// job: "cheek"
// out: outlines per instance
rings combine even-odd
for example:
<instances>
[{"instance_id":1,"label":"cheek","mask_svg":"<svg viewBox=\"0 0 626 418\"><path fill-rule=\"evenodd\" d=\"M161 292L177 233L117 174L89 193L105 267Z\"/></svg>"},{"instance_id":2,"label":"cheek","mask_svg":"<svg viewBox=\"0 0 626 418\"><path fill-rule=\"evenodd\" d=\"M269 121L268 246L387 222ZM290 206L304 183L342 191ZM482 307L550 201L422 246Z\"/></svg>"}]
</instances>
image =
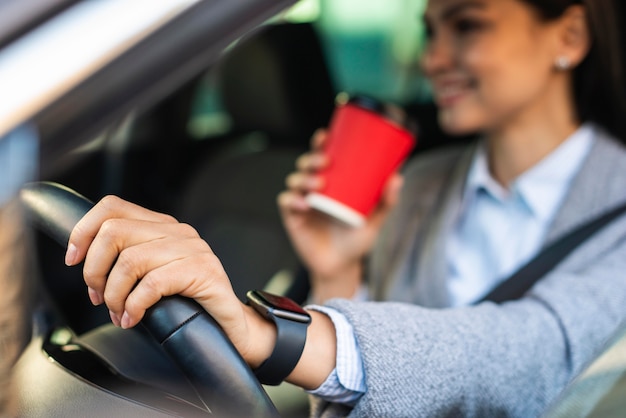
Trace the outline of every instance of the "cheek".
<instances>
[{"instance_id":1,"label":"cheek","mask_svg":"<svg viewBox=\"0 0 626 418\"><path fill-rule=\"evenodd\" d=\"M464 48L465 53L460 55L461 64L468 73L480 87L485 89L485 93L500 93L508 89L515 90L519 87L523 90L525 84L529 87L538 82L544 82L551 69L553 60L544 39L538 36L525 35L515 36L505 34L495 35L487 39L482 38L481 42Z\"/></svg>"},{"instance_id":2,"label":"cheek","mask_svg":"<svg viewBox=\"0 0 626 418\"><path fill-rule=\"evenodd\" d=\"M509 119L529 105L548 89L550 66L546 61L545 54L526 39L525 42L486 42L463 49L464 54L459 54L457 64L467 78L470 88L468 96L456 106L439 110L439 120L442 128L450 134L462 134L489 129Z\"/></svg>"},{"instance_id":3,"label":"cheek","mask_svg":"<svg viewBox=\"0 0 626 418\"><path fill-rule=\"evenodd\" d=\"M477 39L468 41L457 45L457 55L460 61L459 64L469 73L478 76L491 73L495 69L499 67L510 59L511 54L498 34L494 34L489 36L486 35Z\"/></svg>"},{"instance_id":4,"label":"cheek","mask_svg":"<svg viewBox=\"0 0 626 418\"><path fill-rule=\"evenodd\" d=\"M489 54L482 51L477 51L467 57L466 64L475 87L475 104L484 106L487 110L496 114L503 112L510 112L542 95L549 87L551 67L544 54L539 51L532 51L527 48L511 48L507 50Z\"/></svg>"},{"instance_id":5,"label":"cheek","mask_svg":"<svg viewBox=\"0 0 626 418\"><path fill-rule=\"evenodd\" d=\"M537 61L527 61L525 62L512 62L509 67L493 71L493 75L488 83L485 84L484 89L485 98L493 103L490 104L502 112L519 110L520 107L530 106L541 103L543 98L551 89L550 82L551 78L551 74L550 70Z\"/></svg>"},{"instance_id":6,"label":"cheek","mask_svg":"<svg viewBox=\"0 0 626 418\"><path fill-rule=\"evenodd\" d=\"M439 109L439 121L442 129L452 135L464 134L487 130L499 125L505 120L509 120L528 106L545 91L545 84L535 71L528 71L527 67L513 67L503 68L499 65L489 66L483 61L480 68L476 67L471 76L473 85L467 97L455 106Z\"/></svg>"}]
</instances>

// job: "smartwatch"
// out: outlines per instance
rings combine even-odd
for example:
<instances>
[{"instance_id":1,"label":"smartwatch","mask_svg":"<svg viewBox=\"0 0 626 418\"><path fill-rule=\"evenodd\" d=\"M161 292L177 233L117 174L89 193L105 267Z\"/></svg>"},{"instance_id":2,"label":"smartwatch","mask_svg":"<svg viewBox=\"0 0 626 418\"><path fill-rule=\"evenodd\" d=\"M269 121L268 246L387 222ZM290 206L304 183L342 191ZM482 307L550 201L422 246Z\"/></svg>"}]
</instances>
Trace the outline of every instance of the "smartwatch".
<instances>
[{"instance_id":1,"label":"smartwatch","mask_svg":"<svg viewBox=\"0 0 626 418\"><path fill-rule=\"evenodd\" d=\"M311 321L310 315L291 299L262 291L254 290L247 293L247 304L251 306L265 318L274 322L277 329L277 337L276 344L269 358L264 361L254 372L257 378L262 384L271 385L278 385L291 373L297 364L302 354L306 340L307 328Z\"/></svg>"}]
</instances>

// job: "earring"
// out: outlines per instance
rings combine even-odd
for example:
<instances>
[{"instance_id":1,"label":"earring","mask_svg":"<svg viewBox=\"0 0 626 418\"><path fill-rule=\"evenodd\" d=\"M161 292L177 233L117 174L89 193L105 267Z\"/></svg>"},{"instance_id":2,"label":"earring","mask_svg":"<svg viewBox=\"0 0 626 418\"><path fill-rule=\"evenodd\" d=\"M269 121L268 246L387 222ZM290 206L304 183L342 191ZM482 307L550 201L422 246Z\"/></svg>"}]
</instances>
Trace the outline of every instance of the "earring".
<instances>
[{"instance_id":1,"label":"earring","mask_svg":"<svg viewBox=\"0 0 626 418\"><path fill-rule=\"evenodd\" d=\"M556 59L555 63L555 67L559 70L564 71L569 69L571 64L570 59L566 56L561 56Z\"/></svg>"}]
</instances>

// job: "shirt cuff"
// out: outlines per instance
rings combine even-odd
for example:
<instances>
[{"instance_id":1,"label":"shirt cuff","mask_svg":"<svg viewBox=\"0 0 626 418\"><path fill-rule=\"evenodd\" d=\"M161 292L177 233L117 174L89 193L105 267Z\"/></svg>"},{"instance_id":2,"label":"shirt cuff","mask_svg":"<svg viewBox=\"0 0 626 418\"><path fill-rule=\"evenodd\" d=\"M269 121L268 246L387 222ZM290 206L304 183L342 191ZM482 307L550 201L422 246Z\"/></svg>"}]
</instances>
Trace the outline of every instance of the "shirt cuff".
<instances>
[{"instance_id":1,"label":"shirt cuff","mask_svg":"<svg viewBox=\"0 0 626 418\"><path fill-rule=\"evenodd\" d=\"M334 309L316 305L306 306L306 309L318 311L327 315L333 323L336 331L337 349L336 367L320 387L306 392L329 402L340 403L354 405L366 391L365 374L361 354L359 350L353 328L344 315Z\"/></svg>"}]
</instances>

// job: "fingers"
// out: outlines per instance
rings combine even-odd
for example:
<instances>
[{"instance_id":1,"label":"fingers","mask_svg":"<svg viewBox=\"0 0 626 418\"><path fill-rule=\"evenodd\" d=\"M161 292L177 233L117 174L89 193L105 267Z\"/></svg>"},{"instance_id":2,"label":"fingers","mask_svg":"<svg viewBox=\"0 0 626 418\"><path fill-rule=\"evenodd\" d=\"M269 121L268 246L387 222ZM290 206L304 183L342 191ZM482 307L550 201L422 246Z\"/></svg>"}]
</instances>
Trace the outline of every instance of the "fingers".
<instances>
[{"instance_id":1,"label":"fingers","mask_svg":"<svg viewBox=\"0 0 626 418\"><path fill-rule=\"evenodd\" d=\"M277 200L278 206L281 212L281 213L296 212L301 212L309 210L310 206L307 201L304 195L300 193L296 193L289 191L283 191L278 195Z\"/></svg>"},{"instance_id":2,"label":"fingers","mask_svg":"<svg viewBox=\"0 0 626 418\"><path fill-rule=\"evenodd\" d=\"M117 220L105 221L101 230L94 240L88 251L83 271L84 279L90 290L90 296L95 304L106 302L109 307L116 311L120 309L120 300L114 299L109 295L116 294L124 296L130 291L136 280L141 278L151 270L163 265L172 260L180 258L190 252L198 251L196 247L207 245L195 233L191 228L181 224L155 224L141 221ZM114 279L118 277L126 279L129 284L124 287L117 286L122 281ZM206 246L207 251L211 250Z\"/></svg>"},{"instance_id":3,"label":"fingers","mask_svg":"<svg viewBox=\"0 0 626 418\"><path fill-rule=\"evenodd\" d=\"M302 193L306 193L318 190L322 188L324 184L324 180L322 176L301 172L294 172L287 176L285 183L288 189L294 191Z\"/></svg>"},{"instance_id":4,"label":"fingers","mask_svg":"<svg viewBox=\"0 0 626 418\"><path fill-rule=\"evenodd\" d=\"M67 265L75 265L84 260L84 276L90 298L95 305L105 303L109 309L112 323L125 328L133 327L142 319L146 311L163 297L177 294L195 299L226 329L230 327L228 335L235 335L234 341L246 341L245 326L242 325L243 309L220 262L209 246L191 226L177 222L173 217L148 210L115 197L107 197L94 206L79 222L71 233L66 258Z\"/></svg>"},{"instance_id":5,"label":"fingers","mask_svg":"<svg viewBox=\"0 0 626 418\"><path fill-rule=\"evenodd\" d=\"M182 260L212 256L220 269L221 265L209 247L190 226L178 223L173 217L152 211L110 195L101 200L76 225L71 234L66 255L66 264L73 265L85 261L83 273L91 302L97 305L105 302L111 313L111 319L117 325L133 326L140 320L147 308L164 296L187 291L197 279L181 275L184 269L180 266L176 269L171 268ZM189 297L197 296L190 292Z\"/></svg>"},{"instance_id":6,"label":"fingers","mask_svg":"<svg viewBox=\"0 0 626 418\"><path fill-rule=\"evenodd\" d=\"M144 315L146 310L157 302L163 297L178 294L196 299L207 298L209 285L214 286L216 275L224 283L229 284L228 279L220 263L207 244L200 237L189 234L189 238L180 238L185 233L172 233L172 236L148 240L122 249L110 268L110 272L102 274L100 270L104 264L98 257L100 253L98 249L93 252L89 250L85 264L85 280L90 289L105 303L109 310L113 324L127 328L136 325ZM101 247L100 237L98 235L92 245ZM186 225L180 225L181 229L185 229ZM169 224L164 229L172 228Z\"/></svg>"},{"instance_id":7,"label":"fingers","mask_svg":"<svg viewBox=\"0 0 626 418\"><path fill-rule=\"evenodd\" d=\"M119 308L113 308L107 303L112 313L113 323L124 328L134 327L143 317L146 311L163 297L178 294L196 299L208 299L209 289L209 281L199 276L199 272L207 271L206 267L216 264L222 268L214 255L207 253L184 257L167 263L148 272L125 297ZM120 268L119 276L111 277L110 282L112 286L123 274ZM125 294L124 290L117 289L111 290L111 294ZM229 283L222 269L216 274L224 276L223 283ZM211 293L220 293L215 288ZM114 317L120 318L117 324ZM109 283L106 290L109 291Z\"/></svg>"},{"instance_id":8,"label":"fingers","mask_svg":"<svg viewBox=\"0 0 626 418\"><path fill-rule=\"evenodd\" d=\"M321 128L315 131L311 139L311 148L315 150L318 150L323 147L323 146L327 139L328 135L327 129Z\"/></svg>"},{"instance_id":9,"label":"fingers","mask_svg":"<svg viewBox=\"0 0 626 418\"><path fill-rule=\"evenodd\" d=\"M323 153L321 149L326 137L326 131L321 129L314 134L312 141L312 150L300 156L295 163L297 171L288 176L286 182L288 188L304 191L321 187L321 178L315 174L327 167L329 163L327 156Z\"/></svg>"},{"instance_id":10,"label":"fingers","mask_svg":"<svg viewBox=\"0 0 626 418\"><path fill-rule=\"evenodd\" d=\"M325 168L328 164L328 159L324 153L317 151L313 151L304 154L296 160L296 168L301 172L312 173L317 172Z\"/></svg>"},{"instance_id":11,"label":"fingers","mask_svg":"<svg viewBox=\"0 0 626 418\"><path fill-rule=\"evenodd\" d=\"M107 196L97 204L80 220L71 233L65 258L65 263L69 266L75 265L79 263L83 260L92 241L95 237L104 222L109 219L121 218L134 219L156 222L177 222L173 217L152 211L126 201L114 196Z\"/></svg>"},{"instance_id":12,"label":"fingers","mask_svg":"<svg viewBox=\"0 0 626 418\"><path fill-rule=\"evenodd\" d=\"M321 153L321 148L326 138L326 130L318 130L314 135L312 139L312 151L304 154L296 160L296 171L288 175L285 180L287 190L279 194L277 200L279 208L283 214L288 213L306 211L310 209L305 197L309 193L321 190L324 186L324 178L318 173L329 165L329 161L325 154Z\"/></svg>"},{"instance_id":13,"label":"fingers","mask_svg":"<svg viewBox=\"0 0 626 418\"><path fill-rule=\"evenodd\" d=\"M300 172L296 172L289 175L286 179L287 190L280 193L277 200L279 209L284 213L308 211L310 207L305 197L309 193L321 190L324 185L324 180L322 176Z\"/></svg>"},{"instance_id":14,"label":"fingers","mask_svg":"<svg viewBox=\"0 0 626 418\"><path fill-rule=\"evenodd\" d=\"M192 228L182 224L174 223L157 223L149 221L141 221L125 219L109 219L104 222L89 246L83 269L84 278L89 288L89 294L92 301L96 305L102 303L105 285L115 265L141 265L144 271L128 271L135 278L141 278L147 270L165 262L158 258L152 259L152 254L157 254L161 257L174 257L173 251L176 249L183 250L183 246L175 246L171 248L164 247L162 243L169 243L173 237L180 239L193 238L197 237L197 233Z\"/></svg>"}]
</instances>

